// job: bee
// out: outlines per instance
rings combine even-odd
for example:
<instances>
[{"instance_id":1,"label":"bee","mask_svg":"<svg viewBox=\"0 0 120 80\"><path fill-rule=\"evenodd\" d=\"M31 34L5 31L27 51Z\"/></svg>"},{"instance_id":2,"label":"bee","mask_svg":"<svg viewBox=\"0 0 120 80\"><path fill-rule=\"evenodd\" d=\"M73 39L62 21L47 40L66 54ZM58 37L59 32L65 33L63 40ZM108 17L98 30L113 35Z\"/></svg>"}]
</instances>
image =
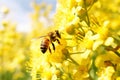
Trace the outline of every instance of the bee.
<instances>
[{"instance_id":1,"label":"bee","mask_svg":"<svg viewBox=\"0 0 120 80\"><path fill-rule=\"evenodd\" d=\"M53 42L57 41L59 45L60 43L59 38L60 40L61 36L58 30L54 30L56 31L50 32L48 33L46 37L45 36L41 42L40 47L41 52L44 53L48 50L46 49L49 49L50 54L51 52L50 44L52 44L53 49L55 52L55 46Z\"/></svg>"}]
</instances>

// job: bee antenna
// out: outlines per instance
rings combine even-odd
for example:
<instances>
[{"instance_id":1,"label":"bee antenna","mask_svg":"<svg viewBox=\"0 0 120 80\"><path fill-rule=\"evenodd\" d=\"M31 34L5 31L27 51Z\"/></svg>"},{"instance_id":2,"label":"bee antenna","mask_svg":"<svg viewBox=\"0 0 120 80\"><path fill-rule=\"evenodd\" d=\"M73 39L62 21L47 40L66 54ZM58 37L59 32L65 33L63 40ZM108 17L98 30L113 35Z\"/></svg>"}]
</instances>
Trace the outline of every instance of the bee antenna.
<instances>
[{"instance_id":1,"label":"bee antenna","mask_svg":"<svg viewBox=\"0 0 120 80\"><path fill-rule=\"evenodd\" d=\"M60 38L61 38L61 36L58 30L55 30L56 35Z\"/></svg>"}]
</instances>

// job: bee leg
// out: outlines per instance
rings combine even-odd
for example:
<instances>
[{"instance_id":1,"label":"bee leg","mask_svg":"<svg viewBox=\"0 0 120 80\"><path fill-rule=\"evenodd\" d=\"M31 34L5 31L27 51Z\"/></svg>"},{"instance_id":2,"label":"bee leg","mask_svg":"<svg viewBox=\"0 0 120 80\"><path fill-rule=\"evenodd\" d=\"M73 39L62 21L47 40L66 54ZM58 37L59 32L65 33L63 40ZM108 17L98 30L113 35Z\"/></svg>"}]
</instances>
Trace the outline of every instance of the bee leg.
<instances>
[{"instance_id":1,"label":"bee leg","mask_svg":"<svg viewBox=\"0 0 120 80\"><path fill-rule=\"evenodd\" d=\"M61 42L57 39L56 39L58 43L59 45L60 43Z\"/></svg>"},{"instance_id":2,"label":"bee leg","mask_svg":"<svg viewBox=\"0 0 120 80\"><path fill-rule=\"evenodd\" d=\"M55 46L53 42L52 44L53 48L53 50L55 50Z\"/></svg>"},{"instance_id":3,"label":"bee leg","mask_svg":"<svg viewBox=\"0 0 120 80\"><path fill-rule=\"evenodd\" d=\"M49 51L51 54L51 50L49 46Z\"/></svg>"}]
</instances>

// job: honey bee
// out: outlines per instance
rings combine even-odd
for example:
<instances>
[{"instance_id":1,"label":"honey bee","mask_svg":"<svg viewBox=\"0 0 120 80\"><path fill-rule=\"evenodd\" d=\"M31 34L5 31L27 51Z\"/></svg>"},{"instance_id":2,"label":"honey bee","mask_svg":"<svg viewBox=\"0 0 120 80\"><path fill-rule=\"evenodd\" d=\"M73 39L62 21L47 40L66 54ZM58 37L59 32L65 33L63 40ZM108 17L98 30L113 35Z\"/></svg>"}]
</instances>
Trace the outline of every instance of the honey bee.
<instances>
[{"instance_id":1,"label":"honey bee","mask_svg":"<svg viewBox=\"0 0 120 80\"><path fill-rule=\"evenodd\" d=\"M47 51L48 48L50 53L51 53L51 50L49 45L52 44L53 50L55 50L55 46L53 42L57 41L59 45L60 43L59 38L60 40L61 36L58 30L53 31L55 32L49 32L46 37L45 36L41 42L40 47L41 52L44 53Z\"/></svg>"}]
</instances>

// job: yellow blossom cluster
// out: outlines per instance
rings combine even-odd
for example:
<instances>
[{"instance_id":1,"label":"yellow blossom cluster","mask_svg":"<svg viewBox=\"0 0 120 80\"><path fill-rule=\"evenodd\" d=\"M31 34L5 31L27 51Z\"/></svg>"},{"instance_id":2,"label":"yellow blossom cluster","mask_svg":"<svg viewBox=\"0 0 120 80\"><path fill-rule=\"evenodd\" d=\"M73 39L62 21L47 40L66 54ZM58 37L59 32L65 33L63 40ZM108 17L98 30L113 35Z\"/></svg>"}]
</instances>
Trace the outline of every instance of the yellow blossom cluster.
<instances>
[{"instance_id":1,"label":"yellow blossom cluster","mask_svg":"<svg viewBox=\"0 0 120 80\"><path fill-rule=\"evenodd\" d=\"M24 33L19 33L21 32L16 31L16 28L17 24L7 19L6 20L8 13L9 15L9 9L6 7L2 8L3 10L3 15L4 13L3 17L5 17L1 20L3 21L0 21L0 27L2 27L2 29L0 29L0 80L13 80L26 79L28 77L28 73L26 72L25 65L23 65L27 59L28 57L26 59L25 54L26 56L28 52L29 54L28 47L29 43L28 43Z\"/></svg>"},{"instance_id":2,"label":"yellow blossom cluster","mask_svg":"<svg viewBox=\"0 0 120 80\"><path fill-rule=\"evenodd\" d=\"M53 26L49 28L43 33L39 32L40 36L45 36L43 37L35 40L31 40L30 50L31 52L30 56L30 60L27 64L28 66L28 72L29 70L32 77L32 80L83 80L120 80L120 27L119 23L120 15L120 10L119 12L120 7L119 5L120 1L102 0L58 0L57 5L56 13L54 17L54 25L51 25ZM54 34L55 40L50 37L49 33L54 33L55 30L58 30L62 38L58 38L58 36ZM47 48L47 50L44 54L41 50L41 46L43 49ZM49 39L49 42L44 42L45 38ZM60 44L58 42L59 40Z\"/></svg>"}]
</instances>

